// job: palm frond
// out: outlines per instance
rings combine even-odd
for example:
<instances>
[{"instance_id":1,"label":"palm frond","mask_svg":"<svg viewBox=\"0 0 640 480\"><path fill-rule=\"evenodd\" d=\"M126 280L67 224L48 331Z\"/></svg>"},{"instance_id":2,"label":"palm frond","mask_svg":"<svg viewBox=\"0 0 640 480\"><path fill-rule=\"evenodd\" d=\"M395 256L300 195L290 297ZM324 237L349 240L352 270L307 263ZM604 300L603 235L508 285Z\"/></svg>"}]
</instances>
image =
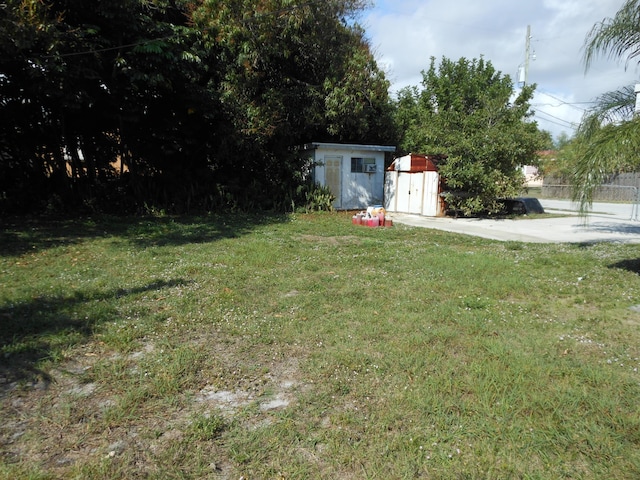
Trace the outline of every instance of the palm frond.
<instances>
[{"instance_id":1,"label":"palm frond","mask_svg":"<svg viewBox=\"0 0 640 480\"><path fill-rule=\"evenodd\" d=\"M617 123L623 121L627 121L632 119L634 114L636 95L634 85L622 87L618 90L607 92L601 95L596 99L596 103L590 112L597 114L602 124Z\"/></svg>"},{"instance_id":2,"label":"palm frond","mask_svg":"<svg viewBox=\"0 0 640 480\"><path fill-rule=\"evenodd\" d=\"M627 68L630 62L640 56L640 0L627 0L613 18L605 18L602 22L595 24L587 35L583 46L585 69L588 70L597 56L604 54L613 59L625 58L625 68Z\"/></svg>"},{"instance_id":3,"label":"palm frond","mask_svg":"<svg viewBox=\"0 0 640 480\"><path fill-rule=\"evenodd\" d=\"M602 126L597 117L591 116L584 119L578 133L579 151L578 160L575 165L572 177L572 200L580 205L580 214L585 215L591 207L596 189L605 181L606 177L612 174L637 169L640 164L640 118L635 118L621 123Z\"/></svg>"}]
</instances>

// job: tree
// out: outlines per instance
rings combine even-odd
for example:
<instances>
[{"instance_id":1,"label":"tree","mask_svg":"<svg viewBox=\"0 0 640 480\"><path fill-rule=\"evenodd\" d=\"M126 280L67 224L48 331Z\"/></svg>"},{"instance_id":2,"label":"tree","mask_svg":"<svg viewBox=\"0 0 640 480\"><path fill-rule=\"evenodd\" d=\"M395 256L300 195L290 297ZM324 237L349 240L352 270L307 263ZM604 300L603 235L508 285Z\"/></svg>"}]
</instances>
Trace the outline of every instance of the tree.
<instances>
[{"instance_id":1,"label":"tree","mask_svg":"<svg viewBox=\"0 0 640 480\"><path fill-rule=\"evenodd\" d=\"M584 116L572 146L575 164L572 177L573 189L573 200L579 203L581 213L586 214L590 208L596 188L602 184L610 174L637 169L640 164L640 119L634 116L635 95L633 86L627 86L615 91L605 93L598 98L594 107ZM640 0L627 0L614 16L594 25L585 38L584 49L584 61L587 72L596 56L605 54L612 58L625 59L625 67L640 56Z\"/></svg>"},{"instance_id":2,"label":"tree","mask_svg":"<svg viewBox=\"0 0 640 480\"><path fill-rule=\"evenodd\" d=\"M378 67L368 45L363 39L364 32L358 32L356 37L352 40L351 50L348 54L343 65L324 80L323 89L326 111L325 116L327 123L325 133L340 141L356 143L392 143L397 140L393 122L392 108L388 93L390 85L384 74Z\"/></svg>"},{"instance_id":3,"label":"tree","mask_svg":"<svg viewBox=\"0 0 640 480\"><path fill-rule=\"evenodd\" d=\"M538 129L535 122L530 121L531 113L529 103L535 86L524 87L515 97L511 79L495 69L491 63L481 58L472 60L462 58L456 62L443 58L438 68L433 57L429 70L423 73L423 90L413 87L402 90L398 96L396 117L403 134L401 145L403 151L446 154L447 158L438 168L446 184L446 200L451 209L468 215L483 212L497 212L500 207L498 199L513 196L520 192L524 181L521 165L537 165L536 151L544 145L545 137Z\"/></svg>"},{"instance_id":4,"label":"tree","mask_svg":"<svg viewBox=\"0 0 640 480\"><path fill-rule=\"evenodd\" d=\"M572 137L565 132L563 130L558 136L553 143L553 147L557 150L561 149L567 145L572 141Z\"/></svg>"},{"instance_id":5,"label":"tree","mask_svg":"<svg viewBox=\"0 0 640 480\"><path fill-rule=\"evenodd\" d=\"M312 0L304 3L290 0L136 0L83 2L78 0L9 0L0 6L0 196L0 210L30 210L52 201L74 208L95 206L136 210L145 204L178 210L196 207L209 209L223 204L248 208L290 205L286 198L302 181L302 164L292 147L314 140L385 142L394 139L387 80L378 68L356 16L367 4L366 0ZM112 165L119 160L119 172Z\"/></svg>"},{"instance_id":6,"label":"tree","mask_svg":"<svg viewBox=\"0 0 640 480\"><path fill-rule=\"evenodd\" d=\"M3 33L0 44L0 129L5 135L0 142L0 191L5 208L31 209L53 197L73 208L83 205L92 209L98 196L104 196L104 202L133 209L149 200L150 191L166 197L173 195L164 186L191 188L176 183L177 173L198 171L207 161L207 155L201 152L203 136L211 134L217 102L206 87L216 69L214 52L204 50L190 23L188 6L185 2L125 0L121 2L62 0L43 2L36 0L11 0L0 10ZM115 183L112 162L120 160L129 172ZM127 205L127 193L134 201Z\"/></svg>"},{"instance_id":7,"label":"tree","mask_svg":"<svg viewBox=\"0 0 640 480\"><path fill-rule=\"evenodd\" d=\"M318 0L306 2L292 2L288 0L211 0L202 4L195 14L196 23L220 45L222 62L221 81L218 87L224 114L234 132L218 152L221 177L232 177L240 166L244 174L254 179L256 188L263 191L260 203L267 204L285 195L288 190L300 180L303 160L290 147L313 141L380 142L392 140L393 125L388 94L389 83L378 68L362 30L353 20L366 3L359 0Z\"/></svg>"}]
</instances>

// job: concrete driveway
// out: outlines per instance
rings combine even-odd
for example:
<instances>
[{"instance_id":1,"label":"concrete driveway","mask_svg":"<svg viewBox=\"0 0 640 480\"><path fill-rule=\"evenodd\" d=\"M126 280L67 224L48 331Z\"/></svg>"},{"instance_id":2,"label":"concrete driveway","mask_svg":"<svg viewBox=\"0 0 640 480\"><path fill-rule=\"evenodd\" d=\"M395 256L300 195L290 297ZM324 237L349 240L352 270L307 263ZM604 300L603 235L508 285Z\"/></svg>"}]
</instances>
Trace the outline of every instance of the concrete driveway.
<instances>
[{"instance_id":1,"label":"concrete driveway","mask_svg":"<svg viewBox=\"0 0 640 480\"><path fill-rule=\"evenodd\" d=\"M637 211L632 204L594 203L591 211L586 220L577 215L577 206L569 201L539 199L546 213L563 215L559 217L547 218L532 218L522 217L515 219L447 218L424 217L417 215L394 213L389 214L395 223L447 231L503 241L517 241L533 243L590 243L599 242L640 243L640 224Z\"/></svg>"}]
</instances>

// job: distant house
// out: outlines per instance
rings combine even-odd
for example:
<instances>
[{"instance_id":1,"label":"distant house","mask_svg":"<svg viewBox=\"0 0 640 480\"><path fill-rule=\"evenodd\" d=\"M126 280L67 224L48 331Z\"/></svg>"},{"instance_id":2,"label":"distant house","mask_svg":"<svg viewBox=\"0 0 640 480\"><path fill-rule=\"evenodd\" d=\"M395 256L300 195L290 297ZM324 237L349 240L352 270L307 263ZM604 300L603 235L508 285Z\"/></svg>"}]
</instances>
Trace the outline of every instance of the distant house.
<instances>
[{"instance_id":1,"label":"distant house","mask_svg":"<svg viewBox=\"0 0 640 480\"><path fill-rule=\"evenodd\" d=\"M311 143L304 146L304 150L310 154L312 179L316 183L329 188L335 197L334 208L342 210L363 209L372 205L382 205L384 192L385 157L396 151L396 146L326 143Z\"/></svg>"},{"instance_id":2,"label":"distant house","mask_svg":"<svg viewBox=\"0 0 640 480\"><path fill-rule=\"evenodd\" d=\"M544 180L537 167L533 166L522 166L523 172L525 179L525 185L528 187L542 187ZM536 153L540 161L543 162L546 167L553 169L553 165L556 161L557 151L553 150L544 150L536 152Z\"/></svg>"},{"instance_id":3,"label":"distant house","mask_svg":"<svg viewBox=\"0 0 640 480\"><path fill-rule=\"evenodd\" d=\"M542 177L540 176L538 168L535 166L526 165L522 167L522 171L524 175L525 179L525 185L528 187L542 187Z\"/></svg>"}]
</instances>

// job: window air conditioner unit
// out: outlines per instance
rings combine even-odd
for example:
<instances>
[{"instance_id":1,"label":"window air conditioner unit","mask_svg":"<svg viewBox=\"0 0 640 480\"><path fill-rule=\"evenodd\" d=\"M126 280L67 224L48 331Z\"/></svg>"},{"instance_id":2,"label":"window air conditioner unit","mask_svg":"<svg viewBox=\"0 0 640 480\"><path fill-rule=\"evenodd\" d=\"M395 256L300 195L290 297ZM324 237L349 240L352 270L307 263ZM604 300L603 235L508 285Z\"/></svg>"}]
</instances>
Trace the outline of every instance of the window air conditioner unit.
<instances>
[{"instance_id":1,"label":"window air conditioner unit","mask_svg":"<svg viewBox=\"0 0 640 480\"><path fill-rule=\"evenodd\" d=\"M374 173L377 171L376 168L376 164L368 164L364 166L367 168L366 169L366 173Z\"/></svg>"}]
</instances>

